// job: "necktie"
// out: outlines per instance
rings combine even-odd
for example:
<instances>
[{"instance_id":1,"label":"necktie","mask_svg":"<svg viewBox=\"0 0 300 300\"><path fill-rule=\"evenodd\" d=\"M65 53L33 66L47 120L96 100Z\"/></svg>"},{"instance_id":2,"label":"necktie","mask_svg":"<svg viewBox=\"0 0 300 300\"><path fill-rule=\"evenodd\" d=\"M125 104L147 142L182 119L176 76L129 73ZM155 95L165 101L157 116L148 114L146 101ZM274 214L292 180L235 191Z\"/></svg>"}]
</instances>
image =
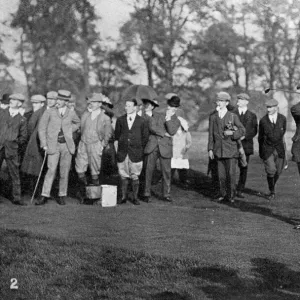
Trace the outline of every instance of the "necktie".
<instances>
[{"instance_id":1,"label":"necktie","mask_svg":"<svg viewBox=\"0 0 300 300\"><path fill-rule=\"evenodd\" d=\"M130 116L129 119L130 123L132 120L132 118Z\"/></svg>"}]
</instances>

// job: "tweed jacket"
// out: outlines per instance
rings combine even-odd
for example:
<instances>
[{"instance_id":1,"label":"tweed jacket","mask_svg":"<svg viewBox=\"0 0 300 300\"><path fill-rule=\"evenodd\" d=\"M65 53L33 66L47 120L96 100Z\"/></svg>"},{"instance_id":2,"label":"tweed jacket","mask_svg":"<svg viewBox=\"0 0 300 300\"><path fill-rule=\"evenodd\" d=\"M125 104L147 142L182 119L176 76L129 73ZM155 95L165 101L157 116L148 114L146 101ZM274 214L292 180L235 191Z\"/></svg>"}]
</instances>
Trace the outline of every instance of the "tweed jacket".
<instances>
[{"instance_id":1,"label":"tweed jacket","mask_svg":"<svg viewBox=\"0 0 300 300\"><path fill-rule=\"evenodd\" d=\"M103 147L106 147L113 133L112 124L111 125L111 120L105 113L105 111L101 110L101 112L97 117L97 134L99 138L99 141L101 141ZM86 122L88 117L92 114L88 111L85 111L82 116L81 119L81 132L83 132L86 126Z\"/></svg>"},{"instance_id":2,"label":"tweed jacket","mask_svg":"<svg viewBox=\"0 0 300 300\"><path fill-rule=\"evenodd\" d=\"M268 159L276 148L279 158L285 158L285 153L284 140L283 138L286 131L286 117L279 113L277 119L275 126L272 123L267 114L260 120L259 127L259 133L258 137L259 147L259 153L260 157L264 160Z\"/></svg>"},{"instance_id":3,"label":"tweed jacket","mask_svg":"<svg viewBox=\"0 0 300 300\"><path fill-rule=\"evenodd\" d=\"M0 151L4 146L6 158L18 156L18 152L19 148L27 141L27 123L25 118L19 114L13 117L10 116L9 109L0 109Z\"/></svg>"},{"instance_id":4,"label":"tweed jacket","mask_svg":"<svg viewBox=\"0 0 300 300\"><path fill-rule=\"evenodd\" d=\"M29 141L27 145L24 158L21 167L22 172L33 175L38 176L42 165L43 159L43 153L40 147L40 141L38 137L38 125L41 118L47 108L44 106L33 113L28 121L28 131Z\"/></svg>"},{"instance_id":5,"label":"tweed jacket","mask_svg":"<svg viewBox=\"0 0 300 300\"><path fill-rule=\"evenodd\" d=\"M38 133L40 140L41 146L42 148L46 146L48 147L47 153L52 154L56 153L58 146L58 135L62 127L67 147L70 153L74 154L75 150L75 146L73 138L73 132L79 129L80 125L80 120L75 111L66 108L65 115L61 116L57 108L52 108L45 111L39 123L38 129Z\"/></svg>"},{"instance_id":6,"label":"tweed jacket","mask_svg":"<svg viewBox=\"0 0 300 300\"><path fill-rule=\"evenodd\" d=\"M150 133L149 140L145 148L144 154L149 154L154 151L158 146L160 155L165 158L172 158L172 153L173 145L172 136L175 135L178 129L181 125L179 120L175 114L171 118L169 121L165 121L166 114L164 114L153 112L152 118L150 120L149 125ZM171 137L167 136L166 133L171 136Z\"/></svg>"},{"instance_id":7,"label":"tweed jacket","mask_svg":"<svg viewBox=\"0 0 300 300\"><path fill-rule=\"evenodd\" d=\"M115 140L118 141L117 162L123 162L127 155L132 162L139 162L143 160L143 154L145 146L148 140L149 134L149 129L144 119L138 115L136 115L134 122L130 130L129 129L127 121L127 115L123 115L117 119L116 123L115 134Z\"/></svg>"},{"instance_id":8,"label":"tweed jacket","mask_svg":"<svg viewBox=\"0 0 300 300\"><path fill-rule=\"evenodd\" d=\"M227 111L224 117L220 120L218 113L214 113L210 115L209 122L208 151L212 150L216 158L237 158L239 155L237 143L238 139L245 135L245 129L243 125L236 114L231 112ZM224 136L225 126L230 123L238 128L231 136Z\"/></svg>"},{"instance_id":9,"label":"tweed jacket","mask_svg":"<svg viewBox=\"0 0 300 300\"><path fill-rule=\"evenodd\" d=\"M242 140L242 144L246 155L251 155L254 153L254 149L253 138L257 135L258 129L258 124L256 115L252 112L248 110L247 110L245 114L241 115L240 114L238 110L239 109L236 109L236 113L238 116L246 131L245 136L246 137Z\"/></svg>"}]
</instances>

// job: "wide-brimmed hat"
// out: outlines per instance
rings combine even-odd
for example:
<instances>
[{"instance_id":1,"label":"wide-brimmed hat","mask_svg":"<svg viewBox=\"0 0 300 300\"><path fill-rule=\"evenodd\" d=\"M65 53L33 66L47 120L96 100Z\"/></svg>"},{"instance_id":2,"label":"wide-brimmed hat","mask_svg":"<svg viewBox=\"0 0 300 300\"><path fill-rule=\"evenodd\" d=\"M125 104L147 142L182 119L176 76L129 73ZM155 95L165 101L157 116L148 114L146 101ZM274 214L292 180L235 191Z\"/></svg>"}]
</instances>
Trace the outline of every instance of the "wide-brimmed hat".
<instances>
[{"instance_id":1,"label":"wide-brimmed hat","mask_svg":"<svg viewBox=\"0 0 300 300\"><path fill-rule=\"evenodd\" d=\"M2 95L2 99L0 100L2 104L9 104L10 95L7 93L6 93Z\"/></svg>"},{"instance_id":2,"label":"wide-brimmed hat","mask_svg":"<svg viewBox=\"0 0 300 300\"><path fill-rule=\"evenodd\" d=\"M55 91L49 91L46 95L47 99L50 99L57 100L58 93Z\"/></svg>"},{"instance_id":3,"label":"wide-brimmed hat","mask_svg":"<svg viewBox=\"0 0 300 300\"><path fill-rule=\"evenodd\" d=\"M273 99L270 99L266 101L265 105L268 107L278 106L279 102L277 100Z\"/></svg>"},{"instance_id":4,"label":"wide-brimmed hat","mask_svg":"<svg viewBox=\"0 0 300 300\"><path fill-rule=\"evenodd\" d=\"M36 103L45 102L46 100L46 99L43 95L37 94L38 95L33 95L30 100L32 103Z\"/></svg>"},{"instance_id":5,"label":"wide-brimmed hat","mask_svg":"<svg viewBox=\"0 0 300 300\"><path fill-rule=\"evenodd\" d=\"M149 102L150 103L155 107L158 107L159 105L157 100L143 99L142 98L142 102L145 103Z\"/></svg>"},{"instance_id":6,"label":"wide-brimmed hat","mask_svg":"<svg viewBox=\"0 0 300 300\"><path fill-rule=\"evenodd\" d=\"M237 95L237 99L245 100L249 101L250 99L249 95L245 93L241 93Z\"/></svg>"},{"instance_id":7,"label":"wide-brimmed hat","mask_svg":"<svg viewBox=\"0 0 300 300\"><path fill-rule=\"evenodd\" d=\"M9 99L18 100L22 102L24 102L26 100L24 95L23 95L19 93L14 93L16 94L11 94L9 97Z\"/></svg>"},{"instance_id":8,"label":"wide-brimmed hat","mask_svg":"<svg viewBox=\"0 0 300 300\"><path fill-rule=\"evenodd\" d=\"M69 101L71 98L71 92L67 90L58 90L58 91L57 99L60 100Z\"/></svg>"},{"instance_id":9,"label":"wide-brimmed hat","mask_svg":"<svg viewBox=\"0 0 300 300\"><path fill-rule=\"evenodd\" d=\"M231 96L226 92L222 92L224 91L217 93L217 100L222 101L229 101L231 100Z\"/></svg>"},{"instance_id":10,"label":"wide-brimmed hat","mask_svg":"<svg viewBox=\"0 0 300 300\"><path fill-rule=\"evenodd\" d=\"M172 96L168 101L167 99L167 104L171 107L179 107L180 105L180 98L176 95L177 96Z\"/></svg>"}]
</instances>

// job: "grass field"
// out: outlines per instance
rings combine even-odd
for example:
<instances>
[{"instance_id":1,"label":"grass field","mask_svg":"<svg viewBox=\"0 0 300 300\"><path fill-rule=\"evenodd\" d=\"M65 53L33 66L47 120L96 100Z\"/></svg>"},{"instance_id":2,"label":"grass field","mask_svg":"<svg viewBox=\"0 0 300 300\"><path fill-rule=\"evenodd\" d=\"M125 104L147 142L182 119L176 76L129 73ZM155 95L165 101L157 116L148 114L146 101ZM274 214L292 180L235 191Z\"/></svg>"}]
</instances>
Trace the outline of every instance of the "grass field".
<instances>
[{"instance_id":1,"label":"grass field","mask_svg":"<svg viewBox=\"0 0 300 300\"><path fill-rule=\"evenodd\" d=\"M251 159L245 199L238 200L235 207L225 204L214 203L210 197L212 190L210 178L206 176L207 166L207 133L195 133L193 137L193 146L190 152L192 169L190 173L192 184L190 191L185 191L175 184L172 186L173 204L168 204L154 197L153 203L134 206L130 203L112 208L102 208L98 206L78 205L75 199L69 198L65 207L58 206L53 200L41 207L31 205L24 207L13 206L6 198L0 198L0 299L187 299L300 299L300 263L299 254L300 232L293 229L293 224L300 222L299 177L295 163L290 162L289 167L282 175L278 183L276 200L270 203L263 197L268 188L263 167L256 153ZM12 277L17 279L18 290L10 289ZM160 195L160 184L152 188L156 195ZM292 132L287 134L288 151L290 148L290 139ZM29 201L31 195L26 195L24 200Z\"/></svg>"}]
</instances>

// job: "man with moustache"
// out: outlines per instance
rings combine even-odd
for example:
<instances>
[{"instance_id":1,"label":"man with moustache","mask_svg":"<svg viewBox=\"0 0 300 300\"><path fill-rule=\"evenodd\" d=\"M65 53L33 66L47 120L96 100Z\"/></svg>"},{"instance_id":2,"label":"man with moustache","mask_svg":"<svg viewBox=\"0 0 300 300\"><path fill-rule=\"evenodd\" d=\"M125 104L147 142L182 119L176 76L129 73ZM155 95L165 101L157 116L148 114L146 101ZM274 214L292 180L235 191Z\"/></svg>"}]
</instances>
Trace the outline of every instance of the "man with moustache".
<instances>
[{"instance_id":1,"label":"man with moustache","mask_svg":"<svg viewBox=\"0 0 300 300\"><path fill-rule=\"evenodd\" d=\"M71 165L72 156L75 151L75 146L73 138L73 134L80 126L80 120L74 111L70 110L67 106L67 103L71 97L71 93L66 90L58 90L56 107L52 107L45 111L39 123L38 130L41 148L47 153L47 163L48 169L45 177L41 197L36 203L36 205L41 205L45 204L50 196L51 190L58 164L60 167L59 192L59 197L56 202L60 205L65 205L65 199L67 195L69 173Z\"/></svg>"},{"instance_id":2,"label":"man with moustache","mask_svg":"<svg viewBox=\"0 0 300 300\"><path fill-rule=\"evenodd\" d=\"M267 114L260 120L259 127L258 141L259 143L259 153L260 157L263 161L265 168L270 193L267 197L268 200L275 200L275 187L284 166L285 157L284 136L286 129L286 117L278 112L278 101L274 99L266 100Z\"/></svg>"}]
</instances>

